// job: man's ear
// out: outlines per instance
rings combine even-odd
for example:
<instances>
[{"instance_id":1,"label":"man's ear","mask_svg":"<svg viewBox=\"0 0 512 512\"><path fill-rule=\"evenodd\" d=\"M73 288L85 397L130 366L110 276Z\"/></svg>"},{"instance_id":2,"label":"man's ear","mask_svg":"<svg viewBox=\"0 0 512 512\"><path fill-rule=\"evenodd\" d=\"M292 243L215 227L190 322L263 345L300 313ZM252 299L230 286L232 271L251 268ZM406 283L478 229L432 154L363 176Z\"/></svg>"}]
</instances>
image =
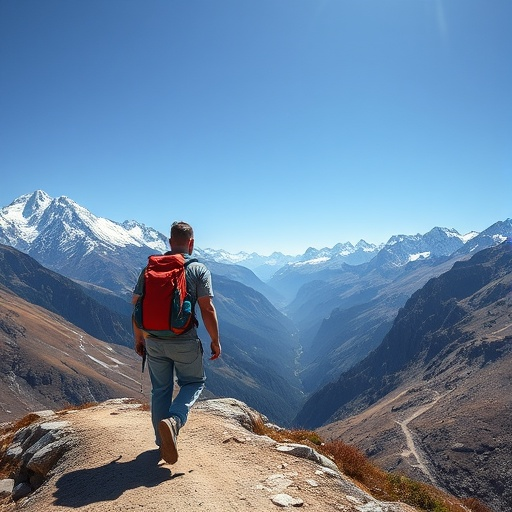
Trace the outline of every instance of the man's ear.
<instances>
[{"instance_id":1,"label":"man's ear","mask_svg":"<svg viewBox=\"0 0 512 512\"><path fill-rule=\"evenodd\" d=\"M193 238L189 240L188 251L189 255L192 255L194 247L194 240Z\"/></svg>"}]
</instances>

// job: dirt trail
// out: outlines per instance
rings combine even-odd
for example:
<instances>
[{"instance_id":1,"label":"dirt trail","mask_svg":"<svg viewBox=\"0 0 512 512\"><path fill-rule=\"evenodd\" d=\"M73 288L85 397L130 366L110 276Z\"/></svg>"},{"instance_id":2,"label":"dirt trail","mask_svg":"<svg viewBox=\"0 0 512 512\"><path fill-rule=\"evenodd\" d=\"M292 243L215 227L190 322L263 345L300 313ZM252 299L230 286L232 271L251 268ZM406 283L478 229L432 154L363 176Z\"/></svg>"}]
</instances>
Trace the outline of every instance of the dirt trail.
<instances>
[{"instance_id":1,"label":"dirt trail","mask_svg":"<svg viewBox=\"0 0 512 512\"><path fill-rule=\"evenodd\" d=\"M441 396L438 392L435 392L435 398L429 403L418 409L411 415L402 421L395 421L401 428L405 436L408 451L402 453L402 456L407 457L411 454L416 460L416 464L411 466L416 467L422 471L432 484L439 487L439 483L435 477L428 468L420 448L416 444L412 433L408 426L409 423L429 410L440 400L452 391L451 390Z\"/></svg>"},{"instance_id":2,"label":"dirt trail","mask_svg":"<svg viewBox=\"0 0 512 512\"><path fill-rule=\"evenodd\" d=\"M159 455L154 445L149 413L132 404L112 400L99 406L69 413L60 418L69 422L79 443L63 457L48 481L30 497L14 505L0 507L0 510L22 510L27 512L81 510L92 512L131 511L184 512L270 511L281 508L272 503L271 498L281 492L301 500L308 511L390 511L403 512L414 510L404 505L391 505L382 507L372 500L362 499L354 485L343 482L313 461L302 459L277 451L275 442L266 437L256 435L241 426L238 420L204 409L199 402L190 415L189 421L180 433L178 446L180 455L177 463L171 466L159 461Z\"/></svg>"}]
</instances>

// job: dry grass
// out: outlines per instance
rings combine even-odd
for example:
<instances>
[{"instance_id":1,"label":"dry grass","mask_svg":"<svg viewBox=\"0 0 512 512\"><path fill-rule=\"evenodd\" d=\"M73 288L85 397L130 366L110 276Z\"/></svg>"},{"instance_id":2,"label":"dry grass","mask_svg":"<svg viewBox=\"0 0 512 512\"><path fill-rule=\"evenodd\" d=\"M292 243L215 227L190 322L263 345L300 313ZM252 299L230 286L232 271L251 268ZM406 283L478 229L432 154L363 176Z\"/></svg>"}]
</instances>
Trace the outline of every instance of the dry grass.
<instances>
[{"instance_id":1,"label":"dry grass","mask_svg":"<svg viewBox=\"0 0 512 512\"><path fill-rule=\"evenodd\" d=\"M428 512L492 512L489 508L474 498L461 500L447 494L432 486L411 479L405 476L384 471L373 464L356 448L346 444L341 441L323 442L316 432L304 430L276 430L265 425L261 422L255 422L254 428L255 434L266 435L279 442L290 442L306 444L314 448L320 453L333 460L340 470L377 499L388 501L402 502Z\"/></svg>"},{"instance_id":2,"label":"dry grass","mask_svg":"<svg viewBox=\"0 0 512 512\"><path fill-rule=\"evenodd\" d=\"M461 500L464 505L473 512L490 512L489 508L480 502L476 499L472 498L469 498Z\"/></svg>"},{"instance_id":3,"label":"dry grass","mask_svg":"<svg viewBox=\"0 0 512 512\"><path fill-rule=\"evenodd\" d=\"M81 410L93 407L99 404L96 402L86 402L86 403L75 405L70 404L66 406L55 413L63 415L71 411Z\"/></svg>"},{"instance_id":4,"label":"dry grass","mask_svg":"<svg viewBox=\"0 0 512 512\"><path fill-rule=\"evenodd\" d=\"M36 414L30 413L13 424L9 424L0 431L0 478L9 478L11 474L16 471L17 466L6 459L6 453L8 448L12 442L17 431L32 424L40 418L40 416Z\"/></svg>"}]
</instances>

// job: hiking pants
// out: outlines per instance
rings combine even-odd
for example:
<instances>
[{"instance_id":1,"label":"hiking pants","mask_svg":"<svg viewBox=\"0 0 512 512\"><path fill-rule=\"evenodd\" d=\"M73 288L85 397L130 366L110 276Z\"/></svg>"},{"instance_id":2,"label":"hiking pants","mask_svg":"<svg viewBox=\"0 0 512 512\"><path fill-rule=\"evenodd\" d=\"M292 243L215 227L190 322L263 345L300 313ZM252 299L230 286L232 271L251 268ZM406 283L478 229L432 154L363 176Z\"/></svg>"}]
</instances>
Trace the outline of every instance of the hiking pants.
<instances>
[{"instance_id":1,"label":"hiking pants","mask_svg":"<svg viewBox=\"0 0 512 512\"><path fill-rule=\"evenodd\" d=\"M167 340L146 338L146 347L148 367L152 386L151 397L151 416L156 438L156 444L160 445L158 425L161 420L172 416L177 417L181 427L186 423L190 409L199 397L203 389L206 378L203 365L203 351L201 341L197 339L176 340L176 339ZM174 373L179 387L178 393L173 400L174 381Z\"/></svg>"}]
</instances>

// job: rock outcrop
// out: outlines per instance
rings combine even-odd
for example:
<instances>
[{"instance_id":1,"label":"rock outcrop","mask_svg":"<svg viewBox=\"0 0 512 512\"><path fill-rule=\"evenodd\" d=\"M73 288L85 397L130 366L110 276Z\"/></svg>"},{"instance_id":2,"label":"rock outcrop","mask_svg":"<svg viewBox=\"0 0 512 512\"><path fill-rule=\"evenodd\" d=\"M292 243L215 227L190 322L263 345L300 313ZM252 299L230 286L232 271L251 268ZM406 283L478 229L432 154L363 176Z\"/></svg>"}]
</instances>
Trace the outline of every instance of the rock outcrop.
<instances>
[{"instance_id":1,"label":"rock outcrop","mask_svg":"<svg viewBox=\"0 0 512 512\"><path fill-rule=\"evenodd\" d=\"M5 453L4 462L10 470L10 478L0 480L0 497L10 497L14 502L25 497L41 486L64 453L71 449L74 443L73 432L68 421L61 421L56 413L50 410L37 412L32 414L33 422L16 431Z\"/></svg>"}]
</instances>

